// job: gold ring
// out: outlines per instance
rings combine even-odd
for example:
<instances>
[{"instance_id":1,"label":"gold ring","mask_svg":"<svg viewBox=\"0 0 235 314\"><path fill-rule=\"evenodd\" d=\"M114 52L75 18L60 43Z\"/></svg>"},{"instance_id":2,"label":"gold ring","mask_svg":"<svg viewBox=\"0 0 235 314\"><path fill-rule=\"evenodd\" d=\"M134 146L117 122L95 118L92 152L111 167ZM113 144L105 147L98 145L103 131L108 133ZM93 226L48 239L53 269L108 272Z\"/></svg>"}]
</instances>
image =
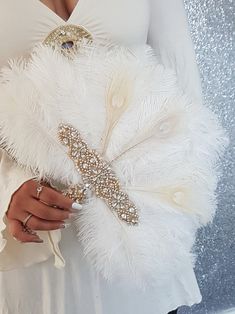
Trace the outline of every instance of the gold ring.
<instances>
[{"instance_id":1,"label":"gold ring","mask_svg":"<svg viewBox=\"0 0 235 314\"><path fill-rule=\"evenodd\" d=\"M38 185L36 189L36 198L39 199L40 193L41 193L43 189L43 184L42 186L39 182Z\"/></svg>"},{"instance_id":2,"label":"gold ring","mask_svg":"<svg viewBox=\"0 0 235 314\"><path fill-rule=\"evenodd\" d=\"M24 227L25 227L28 221L33 215L34 214L29 214L23 221L22 223Z\"/></svg>"}]
</instances>

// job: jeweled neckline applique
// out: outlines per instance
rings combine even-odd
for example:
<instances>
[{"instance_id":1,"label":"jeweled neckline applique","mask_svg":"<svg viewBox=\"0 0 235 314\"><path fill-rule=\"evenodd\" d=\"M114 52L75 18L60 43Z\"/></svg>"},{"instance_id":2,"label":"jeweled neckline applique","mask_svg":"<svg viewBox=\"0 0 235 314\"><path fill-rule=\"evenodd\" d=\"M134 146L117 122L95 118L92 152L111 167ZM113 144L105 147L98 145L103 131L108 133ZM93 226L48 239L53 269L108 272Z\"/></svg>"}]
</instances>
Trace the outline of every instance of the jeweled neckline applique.
<instances>
[{"instance_id":1,"label":"jeweled neckline applique","mask_svg":"<svg viewBox=\"0 0 235 314\"><path fill-rule=\"evenodd\" d=\"M79 48L80 44L84 39L88 41L88 42L92 42L93 40L92 34L84 27L80 25L66 24L67 25L62 25L56 28L50 32L44 40L43 43L44 44L53 48L59 49L64 55L72 55L73 52L77 52Z\"/></svg>"}]
</instances>

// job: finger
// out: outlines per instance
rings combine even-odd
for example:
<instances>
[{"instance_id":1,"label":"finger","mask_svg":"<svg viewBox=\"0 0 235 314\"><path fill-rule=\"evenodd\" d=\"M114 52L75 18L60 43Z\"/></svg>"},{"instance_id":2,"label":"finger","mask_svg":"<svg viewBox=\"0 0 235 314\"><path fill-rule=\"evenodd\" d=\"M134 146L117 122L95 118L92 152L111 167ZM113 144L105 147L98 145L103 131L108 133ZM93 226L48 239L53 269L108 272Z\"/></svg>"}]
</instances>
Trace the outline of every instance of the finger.
<instances>
[{"instance_id":1,"label":"finger","mask_svg":"<svg viewBox=\"0 0 235 314\"><path fill-rule=\"evenodd\" d=\"M82 205L78 204L79 203L74 203L74 201L68 197L65 196L60 192L47 186L43 186L43 188L40 194L39 198L41 202L43 202L52 207L56 206L57 207L66 210L76 209L78 210L82 208ZM32 191L32 196L37 199L35 191Z\"/></svg>"},{"instance_id":2,"label":"finger","mask_svg":"<svg viewBox=\"0 0 235 314\"><path fill-rule=\"evenodd\" d=\"M70 223L66 223L62 221L50 221L41 219L33 215L27 223L27 227L34 230L53 230L66 228L70 226Z\"/></svg>"},{"instance_id":3,"label":"finger","mask_svg":"<svg viewBox=\"0 0 235 314\"><path fill-rule=\"evenodd\" d=\"M28 203L26 208L25 211L18 211L17 216L16 218L21 221L23 221L29 214L30 213L37 217L38 218L40 218L44 220L57 221L64 221L64 220L72 218L72 213L68 211L63 210L49 206L43 203L38 200L32 198ZM30 219L31 220L32 216Z\"/></svg>"},{"instance_id":4,"label":"finger","mask_svg":"<svg viewBox=\"0 0 235 314\"><path fill-rule=\"evenodd\" d=\"M13 219L9 219L8 222L8 226L10 234L16 239L21 242L25 243L26 242L30 242L41 243L44 241L37 235L28 233L28 232L23 231L23 227L21 222L17 220Z\"/></svg>"}]
</instances>

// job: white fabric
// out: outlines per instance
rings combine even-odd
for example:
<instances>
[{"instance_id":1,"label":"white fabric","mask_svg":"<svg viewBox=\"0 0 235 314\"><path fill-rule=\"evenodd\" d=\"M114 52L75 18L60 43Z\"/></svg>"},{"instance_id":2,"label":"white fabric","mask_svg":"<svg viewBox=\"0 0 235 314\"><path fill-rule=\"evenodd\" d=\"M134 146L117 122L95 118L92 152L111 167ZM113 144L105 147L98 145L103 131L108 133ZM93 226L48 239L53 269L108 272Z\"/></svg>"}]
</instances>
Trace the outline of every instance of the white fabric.
<instances>
[{"instance_id":1,"label":"white fabric","mask_svg":"<svg viewBox=\"0 0 235 314\"><path fill-rule=\"evenodd\" d=\"M62 266L64 257L66 261L66 267L60 270L54 268L52 256L47 259L52 254L56 255L55 249L45 236L43 244L16 244L6 230L0 246L3 250L0 256L0 266L3 260L2 269L33 265L24 269L18 269L0 273L0 307L1 313L72 313L91 314L95 313L110 314L121 313L125 314L152 313L164 314L181 305L190 305L201 302L201 296L191 264L173 277L167 278L158 291L148 291L146 295L140 294L136 291L125 291L118 289L118 284L110 286L99 277L94 274L86 261L82 259L78 244L71 229L63 230L60 246ZM43 40L50 31L62 24L81 24L91 31L96 38L102 40L106 39L134 47L141 43L145 43L147 39L160 56L163 63L176 69L181 84L185 91L197 100L201 100L201 93L197 67L195 62L191 39L188 32L184 9L180 0L175 0L173 8L173 1L162 1L154 0L150 2L142 0L137 5L135 0L100 0L98 6L96 0L80 0L69 20L65 22L38 0L27 0L19 1L9 0L0 2L0 20L3 26L0 30L1 45L0 50L0 66L6 64L8 58L21 55L26 56L35 43ZM1 162L1 187L0 191L2 217L7 208L11 195L25 180L29 179L31 175L15 168L13 162L3 155ZM179 36L181 45L178 46ZM168 2L168 7L163 6ZM13 267L8 265L13 262Z\"/></svg>"},{"instance_id":2,"label":"white fabric","mask_svg":"<svg viewBox=\"0 0 235 314\"><path fill-rule=\"evenodd\" d=\"M183 2L182 0L150 0L151 4L150 22L149 26L148 43L154 48L162 63L166 66L173 68L177 74L181 86L192 98L195 102L202 103L203 101L201 85L199 73L197 65L195 61L195 52L193 48L193 43L191 39L186 13L184 9Z\"/></svg>"}]
</instances>

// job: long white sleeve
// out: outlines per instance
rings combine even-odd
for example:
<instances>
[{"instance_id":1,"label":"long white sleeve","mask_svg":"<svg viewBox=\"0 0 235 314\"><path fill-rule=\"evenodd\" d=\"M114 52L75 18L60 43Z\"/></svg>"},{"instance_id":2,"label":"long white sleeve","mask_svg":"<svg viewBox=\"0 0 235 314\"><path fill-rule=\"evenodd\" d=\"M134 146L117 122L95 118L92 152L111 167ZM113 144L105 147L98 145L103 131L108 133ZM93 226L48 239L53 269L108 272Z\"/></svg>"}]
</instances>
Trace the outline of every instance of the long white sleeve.
<instances>
[{"instance_id":1,"label":"long white sleeve","mask_svg":"<svg viewBox=\"0 0 235 314\"><path fill-rule=\"evenodd\" d=\"M196 59L194 47L190 33L189 26L183 0L150 0L151 5L150 8L150 22L147 42L153 47L161 61L165 66L173 68L176 71L180 86L183 88L184 92L188 94L195 101L201 103L203 102L200 76Z\"/></svg>"},{"instance_id":2,"label":"long white sleeve","mask_svg":"<svg viewBox=\"0 0 235 314\"><path fill-rule=\"evenodd\" d=\"M13 194L25 181L35 177L32 173L21 168L10 158L6 152L0 149L0 271L31 265L31 264L45 260L52 255L52 251L50 245L47 234L42 232L38 232L45 242L42 244L29 243L23 244L13 239L12 235L8 231L8 227L7 218L5 214L7 210Z\"/></svg>"},{"instance_id":3,"label":"long white sleeve","mask_svg":"<svg viewBox=\"0 0 235 314\"><path fill-rule=\"evenodd\" d=\"M8 156L6 152L1 149L0 152L0 209L1 218L0 223L0 231L3 231L6 227L5 223L3 219L8 208L11 198L12 194L19 188L21 184L31 178L32 174L26 172L22 169L16 165L16 163ZM3 250L6 244L6 240L0 236L0 252Z\"/></svg>"}]
</instances>

